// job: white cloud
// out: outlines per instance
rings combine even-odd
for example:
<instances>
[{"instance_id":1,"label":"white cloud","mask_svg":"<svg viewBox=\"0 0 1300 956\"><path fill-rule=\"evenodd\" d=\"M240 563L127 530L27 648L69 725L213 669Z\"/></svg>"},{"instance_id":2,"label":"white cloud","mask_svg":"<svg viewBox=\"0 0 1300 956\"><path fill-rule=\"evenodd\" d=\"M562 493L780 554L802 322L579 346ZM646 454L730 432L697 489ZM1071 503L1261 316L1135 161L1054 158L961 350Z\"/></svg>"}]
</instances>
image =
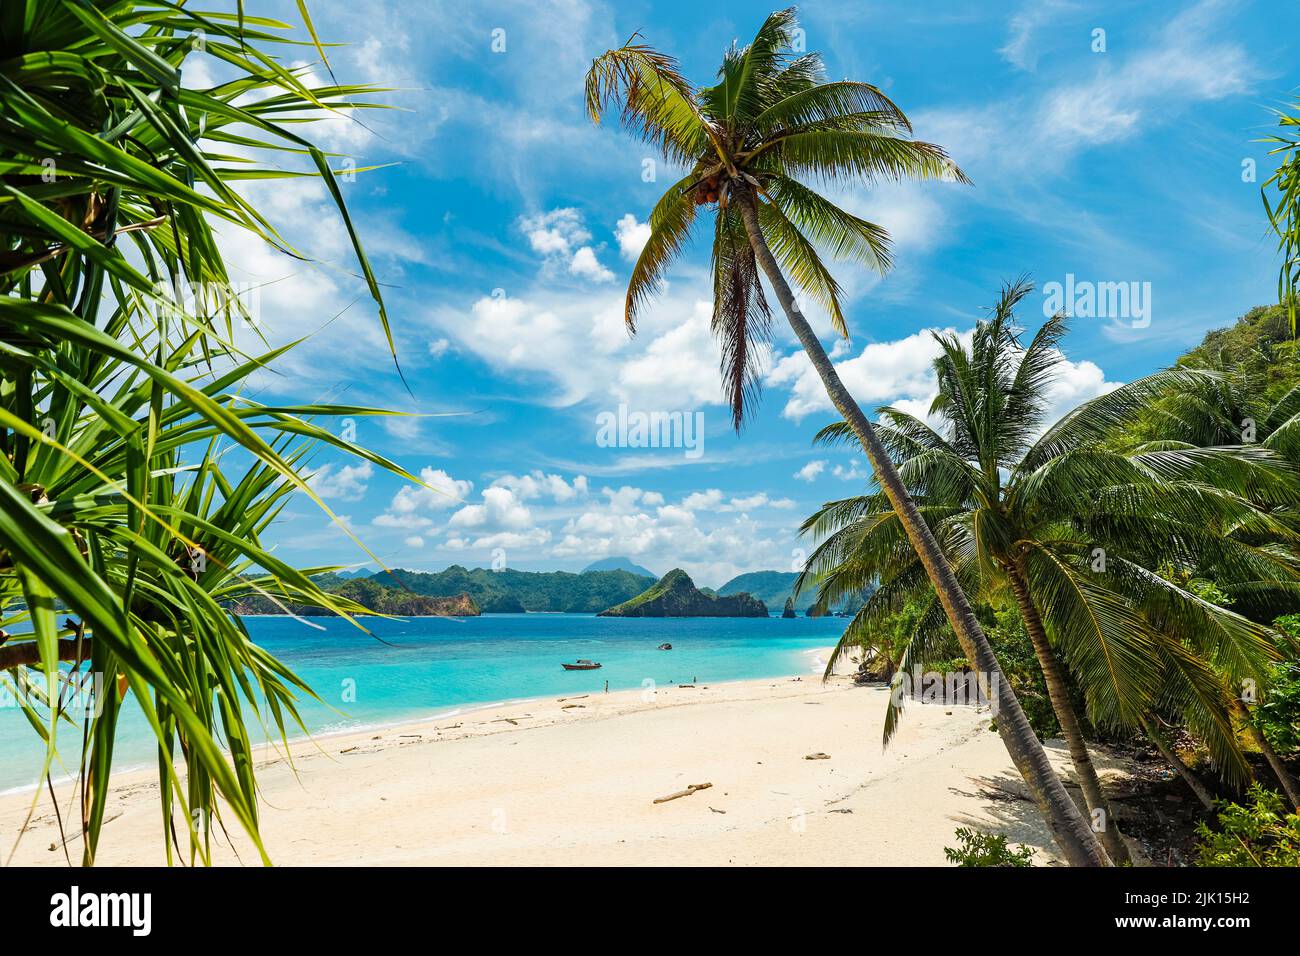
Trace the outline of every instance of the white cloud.
<instances>
[{"instance_id":1,"label":"white cloud","mask_svg":"<svg viewBox=\"0 0 1300 956\"><path fill-rule=\"evenodd\" d=\"M509 488L521 502L545 497L557 502L567 502L579 497L584 497L589 493L587 476L577 475L570 483L561 475L544 473L540 470L534 470L528 474L520 476L506 475L495 480L492 486Z\"/></svg>"},{"instance_id":2,"label":"white cloud","mask_svg":"<svg viewBox=\"0 0 1300 956\"><path fill-rule=\"evenodd\" d=\"M543 257L544 267L553 270L563 262L569 274L597 283L612 282L614 274L600 263L596 249L588 244L592 237L584 223L581 213L575 208L565 207L534 215L521 217L518 224L527 239L532 250Z\"/></svg>"},{"instance_id":3,"label":"white cloud","mask_svg":"<svg viewBox=\"0 0 1300 956\"><path fill-rule=\"evenodd\" d=\"M860 467L859 461L856 458L851 460L847 467L841 464L834 465L832 472L834 476L843 480L850 481L860 480L869 477L866 471Z\"/></svg>"},{"instance_id":4,"label":"white cloud","mask_svg":"<svg viewBox=\"0 0 1300 956\"><path fill-rule=\"evenodd\" d=\"M429 355L435 358L440 358L446 354L451 348L451 344L449 340L443 336L430 342L428 348Z\"/></svg>"},{"instance_id":5,"label":"white cloud","mask_svg":"<svg viewBox=\"0 0 1300 956\"><path fill-rule=\"evenodd\" d=\"M718 489L710 489L705 491L692 493L682 500L681 506L688 511L709 510L717 509L722 504L723 498L723 492Z\"/></svg>"},{"instance_id":6,"label":"white cloud","mask_svg":"<svg viewBox=\"0 0 1300 956\"><path fill-rule=\"evenodd\" d=\"M836 362L835 367L847 388L870 415L876 406L902 398L913 398L933 393L934 387L932 363L940 351L929 330L923 330L898 340L867 344L858 355ZM811 413L834 411L820 379L805 354L799 350L778 360L768 376L768 383L788 387L791 392L783 411L784 416L799 421ZM970 332L962 336L963 342L969 342Z\"/></svg>"},{"instance_id":7,"label":"white cloud","mask_svg":"<svg viewBox=\"0 0 1300 956\"><path fill-rule=\"evenodd\" d=\"M610 282L614 280L614 274L600 263L594 250L589 246L584 246L575 251L568 267L571 274L599 283Z\"/></svg>"},{"instance_id":8,"label":"white cloud","mask_svg":"<svg viewBox=\"0 0 1300 956\"><path fill-rule=\"evenodd\" d=\"M693 411L721 402L718 349L710 330L711 305L707 299L670 294L649 303L639 318L637 336L629 336L623 322L623 290L593 291L578 295L536 289L516 298L502 293L477 299L467 312L444 308L435 320L459 350L473 354L495 368L515 374L531 372L556 386L552 395L542 394L541 401L564 406L593 399L609 409L622 401L635 410Z\"/></svg>"},{"instance_id":9,"label":"white cloud","mask_svg":"<svg viewBox=\"0 0 1300 956\"><path fill-rule=\"evenodd\" d=\"M527 238L533 251L545 257L571 254L572 250L591 239L591 234L584 226L580 212L576 208L566 207L531 216L520 217L519 226Z\"/></svg>"},{"instance_id":10,"label":"white cloud","mask_svg":"<svg viewBox=\"0 0 1300 956\"><path fill-rule=\"evenodd\" d=\"M308 478L307 483L322 498L350 501L359 499L364 496L373 473L373 467L370 462L364 461L355 465L345 465L336 468L333 464L325 464L318 469Z\"/></svg>"},{"instance_id":11,"label":"white cloud","mask_svg":"<svg viewBox=\"0 0 1300 956\"><path fill-rule=\"evenodd\" d=\"M603 505L595 504L565 522L549 552L555 557L590 560L613 555L625 555L658 567L682 567L701 585L718 586L743 571L785 566L789 561L789 544L783 544L787 534L773 532L746 514L734 514L720 521L714 511L684 507L686 500L696 504L717 498L710 490L686 496L682 505L663 505L651 510L627 506L629 498L640 497L640 489L632 489Z\"/></svg>"},{"instance_id":12,"label":"white cloud","mask_svg":"<svg viewBox=\"0 0 1300 956\"><path fill-rule=\"evenodd\" d=\"M925 420L938 387L933 372L933 361L941 353L930 330L923 330L896 341L867 344L858 355L835 361L835 367L847 389L870 416L880 405L891 405ZM810 414L836 413L806 355L801 350L779 359L768 376L768 383L789 387L790 393L782 415L798 422ZM1114 389L1120 383L1107 381L1101 367L1088 360L1076 362L1062 357L1047 393L1047 424L1055 420L1080 403ZM796 478L812 482L829 463L815 459L795 473ZM837 465L831 473L848 480L868 476ZM950 328L942 331L955 335L964 346L969 347L973 330L958 333Z\"/></svg>"},{"instance_id":13,"label":"white cloud","mask_svg":"<svg viewBox=\"0 0 1300 956\"><path fill-rule=\"evenodd\" d=\"M455 479L444 470L426 466L420 470L420 478L427 486L405 485L396 492L387 509L373 520L373 524L381 527L404 528L427 528L435 523L428 513L446 510L462 504L473 488L472 481Z\"/></svg>"},{"instance_id":14,"label":"white cloud","mask_svg":"<svg viewBox=\"0 0 1300 956\"><path fill-rule=\"evenodd\" d=\"M482 504L467 505L452 514L448 522L448 528L465 528L499 530L520 530L532 527L534 522L531 512L516 496L509 487L492 486L482 492Z\"/></svg>"},{"instance_id":15,"label":"white cloud","mask_svg":"<svg viewBox=\"0 0 1300 956\"><path fill-rule=\"evenodd\" d=\"M1198 104L1249 92L1263 75L1256 61L1242 45L1224 39L1222 18L1233 6L1220 0L1201 0L1168 20L1153 35L1128 37L1121 47L1113 37L1106 53L1089 54L1090 77L1045 87L1031 96L969 109L917 113L913 117L919 136L949 146L956 161L982 185L1006 184L992 191L999 201L1013 190L1024 192L1026 181L1035 182L1085 148L1121 141L1153 127L1172 122ZM1044 11L1044 16L1020 15L1012 21L1012 37L1001 52L1014 64L1032 69L1034 54L1033 36L1052 11ZM1013 151L998 147L1009 140L1020 145Z\"/></svg>"},{"instance_id":16,"label":"white cloud","mask_svg":"<svg viewBox=\"0 0 1300 956\"><path fill-rule=\"evenodd\" d=\"M639 222L634 214L628 213L619 219L615 227L615 234L622 257L629 262L635 262L643 249L651 234L651 229L648 223Z\"/></svg>"},{"instance_id":17,"label":"white cloud","mask_svg":"<svg viewBox=\"0 0 1300 956\"><path fill-rule=\"evenodd\" d=\"M1007 62L1020 69L1032 72L1036 70L1040 52L1038 33L1060 14L1075 8L1074 4L1060 0L1034 0L1012 16L1009 25L1009 35L1007 43L997 51Z\"/></svg>"},{"instance_id":18,"label":"white cloud","mask_svg":"<svg viewBox=\"0 0 1300 956\"><path fill-rule=\"evenodd\" d=\"M826 460L812 460L807 463L798 470L794 475L796 479L811 483L824 471L828 463Z\"/></svg>"},{"instance_id":19,"label":"white cloud","mask_svg":"<svg viewBox=\"0 0 1300 956\"><path fill-rule=\"evenodd\" d=\"M424 548L424 539L416 534L405 538L404 543L407 547L414 548Z\"/></svg>"}]
</instances>

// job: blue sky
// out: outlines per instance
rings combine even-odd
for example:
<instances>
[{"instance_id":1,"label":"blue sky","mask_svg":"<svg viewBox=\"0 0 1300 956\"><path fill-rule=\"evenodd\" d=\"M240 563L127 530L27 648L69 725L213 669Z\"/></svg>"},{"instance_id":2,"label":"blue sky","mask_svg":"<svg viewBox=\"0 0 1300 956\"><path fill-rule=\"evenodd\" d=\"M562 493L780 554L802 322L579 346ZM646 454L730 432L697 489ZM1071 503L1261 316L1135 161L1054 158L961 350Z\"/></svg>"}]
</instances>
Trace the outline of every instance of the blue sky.
<instances>
[{"instance_id":1,"label":"blue sky","mask_svg":"<svg viewBox=\"0 0 1300 956\"><path fill-rule=\"evenodd\" d=\"M305 267L237 234L224 237L236 279L259 283L262 326L273 342L315 333L255 388L259 399L333 400L398 408L421 417L357 420L357 438L447 492L439 495L327 452L315 457L317 490L387 565L427 569L505 561L512 567L578 569L601 556L626 555L660 573L678 565L713 587L742 570L789 567L800 558L799 522L819 503L863 490L866 465L845 451L812 448L811 435L833 418L819 385L781 321L758 412L738 437L720 400L716 348L708 337L707 244L695 244L632 340L621 329L622 294L653 202L675 176L612 121L595 128L583 113L582 80L591 58L635 32L679 58L690 79L709 82L726 44L749 39L772 7L754 3L544 2L387 2L311 5L322 38L348 43L330 55L339 79L401 88L377 98L402 108L316 124L314 136L362 165L397 163L342 184L386 293L409 394L394 371L371 304L354 278L345 239L317 183L294 181L249 186L248 193L318 265ZM836 198L894 234L897 266L884 280L840 263L852 340L836 343L823 316L812 316L859 402L925 408L931 393L929 328L970 329L1003 282L1027 271L1037 282L1134 283L1149 292L1149 315L1074 319L1055 408L1061 410L1168 363L1205 333L1276 297L1276 255L1266 235L1258 184L1272 169L1263 144L1273 108L1300 84L1300 7L1268 2L1130 3L1044 2L996 9L915 1L801 5L807 48L823 52L829 73L877 83L909 114L919 138L943 144L975 183L847 189ZM619 409L703 416L703 450L609 447L597 441L598 417ZM295 499L271 534L280 554L299 563L362 563L367 556L304 499ZM221 67L194 57L185 82L203 84ZM1042 321L1044 296L1034 295L1021 316L1029 327ZM297 23L292 3L268 10Z\"/></svg>"}]
</instances>

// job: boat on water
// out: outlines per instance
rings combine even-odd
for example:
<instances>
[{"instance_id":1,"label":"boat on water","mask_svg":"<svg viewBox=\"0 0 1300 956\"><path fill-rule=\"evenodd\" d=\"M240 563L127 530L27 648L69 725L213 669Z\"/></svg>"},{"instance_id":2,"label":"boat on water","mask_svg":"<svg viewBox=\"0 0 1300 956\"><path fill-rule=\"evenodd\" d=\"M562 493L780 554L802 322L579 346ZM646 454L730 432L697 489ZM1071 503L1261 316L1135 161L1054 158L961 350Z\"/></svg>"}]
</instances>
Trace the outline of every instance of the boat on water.
<instances>
[{"instance_id":1,"label":"boat on water","mask_svg":"<svg viewBox=\"0 0 1300 956\"><path fill-rule=\"evenodd\" d=\"M601 668L601 663L584 659L580 659L573 663L562 663L562 667L566 670L589 670Z\"/></svg>"},{"instance_id":2,"label":"boat on water","mask_svg":"<svg viewBox=\"0 0 1300 956\"><path fill-rule=\"evenodd\" d=\"M673 649L672 644L666 642L659 645L657 649L662 651L671 650Z\"/></svg>"}]
</instances>

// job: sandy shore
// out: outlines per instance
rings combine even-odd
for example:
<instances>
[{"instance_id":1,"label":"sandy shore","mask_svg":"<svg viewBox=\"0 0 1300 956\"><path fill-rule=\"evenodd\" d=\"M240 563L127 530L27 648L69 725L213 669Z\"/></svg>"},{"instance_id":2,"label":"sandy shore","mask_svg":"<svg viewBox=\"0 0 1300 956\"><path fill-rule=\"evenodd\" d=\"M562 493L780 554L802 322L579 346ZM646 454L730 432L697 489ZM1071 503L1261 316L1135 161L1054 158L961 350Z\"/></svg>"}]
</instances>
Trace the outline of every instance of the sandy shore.
<instances>
[{"instance_id":1,"label":"sandy shore","mask_svg":"<svg viewBox=\"0 0 1300 956\"><path fill-rule=\"evenodd\" d=\"M941 865L958 825L994 831L1039 848L1038 865L1056 859L1042 826L999 739L988 727L988 714L971 707L911 704L888 751L879 745L886 690L809 676L557 698L467 712L459 717L295 743L289 759L269 747L259 763L264 841L274 863L295 865L402 864L539 865ZM98 855L100 865L163 864L155 772L141 771L117 776ZM12 861L19 865L66 865L50 797L45 793ZM12 793L0 798L0 852L8 855L32 797ZM217 837L215 863L256 865L258 857L240 832L232 845ZM712 787L661 805L653 800L704 782ZM65 821L72 802L72 786L56 788ZM1069 762L1061 746L1049 750L1062 771ZM68 850L78 860L80 837L74 835Z\"/></svg>"}]
</instances>

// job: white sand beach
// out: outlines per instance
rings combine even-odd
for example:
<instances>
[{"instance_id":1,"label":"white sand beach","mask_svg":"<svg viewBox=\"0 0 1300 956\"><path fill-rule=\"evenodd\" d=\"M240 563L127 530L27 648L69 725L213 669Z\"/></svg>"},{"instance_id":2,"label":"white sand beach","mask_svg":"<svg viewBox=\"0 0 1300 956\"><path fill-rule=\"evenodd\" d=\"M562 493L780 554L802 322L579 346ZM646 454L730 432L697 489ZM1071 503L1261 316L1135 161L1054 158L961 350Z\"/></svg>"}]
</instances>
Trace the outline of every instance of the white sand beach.
<instances>
[{"instance_id":1,"label":"white sand beach","mask_svg":"<svg viewBox=\"0 0 1300 956\"><path fill-rule=\"evenodd\" d=\"M972 707L911 704L889 749L882 751L879 734L887 691L807 676L710 685L665 687L649 697L638 691L549 699L467 712L459 717L294 743L291 762L270 748L259 762L264 840L273 863L293 865L941 865L958 825L995 831L1038 848L1037 865L1056 860L1035 808L1022 798L1023 787L985 713ZM121 773L115 782L99 851L99 865L164 863L154 772ZM45 792L12 861L19 865L67 865L49 795ZM9 853L32 796L12 793L0 798L0 852ZM258 856L230 821L234 844L218 835L214 863L258 866ZM71 817L72 785L56 788L65 822ZM711 787L665 803L653 800L707 782ZM1059 770L1069 765L1062 747L1049 748ZM67 843L74 862L79 858L80 836Z\"/></svg>"}]
</instances>

